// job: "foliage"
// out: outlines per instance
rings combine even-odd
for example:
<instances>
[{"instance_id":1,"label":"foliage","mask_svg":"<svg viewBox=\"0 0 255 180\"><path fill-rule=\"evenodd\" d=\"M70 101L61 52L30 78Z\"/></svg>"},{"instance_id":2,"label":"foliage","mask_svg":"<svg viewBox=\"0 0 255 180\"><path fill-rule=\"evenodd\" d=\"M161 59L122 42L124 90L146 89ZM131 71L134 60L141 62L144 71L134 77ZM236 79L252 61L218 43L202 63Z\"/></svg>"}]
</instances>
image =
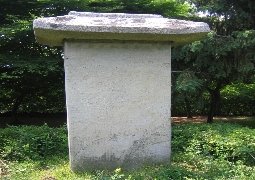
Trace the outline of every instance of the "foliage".
<instances>
[{"instance_id":1,"label":"foliage","mask_svg":"<svg viewBox=\"0 0 255 180\"><path fill-rule=\"evenodd\" d=\"M195 74L194 81L196 82L198 79L203 82L203 87L199 88L204 91L206 90L210 93L211 97L210 112L211 110L211 118L215 114L217 107L220 108L220 90L232 82L248 82L254 74L255 55L253 50L255 46L254 37L255 34L254 31L249 31L247 32L236 32L233 36L229 36L225 37L219 36L214 32L209 33L208 36L200 41L197 41L189 45L181 47L176 47L173 51L173 61L180 62L184 62L182 69L177 69L183 71L191 71ZM198 90L196 83L190 81L190 86L192 86ZM190 93L188 89L186 92Z\"/></svg>"},{"instance_id":2,"label":"foliage","mask_svg":"<svg viewBox=\"0 0 255 180\"><path fill-rule=\"evenodd\" d=\"M201 87L202 85L202 81L195 76L194 72L184 71L177 77L176 83L176 87L175 87L177 91L194 91Z\"/></svg>"},{"instance_id":3,"label":"foliage","mask_svg":"<svg viewBox=\"0 0 255 180\"><path fill-rule=\"evenodd\" d=\"M194 19L207 22L213 31L205 38L188 45L181 47L177 47L173 49L173 63L172 67L177 71L193 71L198 79L203 80L203 86L200 90L207 91L210 95L210 103L208 103L208 122L212 122L213 116L221 114L221 103L220 90L232 82L248 82L254 75L255 56L254 51L255 43L254 38L255 34L254 30L255 28L254 5L254 1L250 0L237 1L227 0L214 0L209 2L206 0L189 0L188 3L193 3L198 13L202 11L206 14L202 17L194 17ZM197 85L193 83L194 87ZM201 95L204 93L198 93Z\"/></svg>"},{"instance_id":4,"label":"foliage","mask_svg":"<svg viewBox=\"0 0 255 180\"><path fill-rule=\"evenodd\" d=\"M238 1L226 0L219 1L215 0L209 2L205 0L159 0L155 1L149 0L132 0L128 1L124 0L89 0L85 1L73 0L69 1L65 0L60 1L44 0L28 0L11 1L1 0L0 15L0 102L1 113L11 111L14 116L16 112L58 112L65 111L63 62L62 57L63 53L61 48L51 47L40 45L35 42L32 26L32 20L37 17L43 17L60 15L64 15L72 10L83 11L106 12L149 13L161 14L167 17L189 19L208 22L213 31L204 39L183 47L174 47L172 53L172 69L175 71L183 71L178 76L173 78L172 82L172 92L173 112L185 112L189 111L194 113L197 111L211 113L211 117L225 112L222 101L227 102L219 96L222 88L230 83L238 81L248 83L254 83L254 49L255 45L254 18L254 2L251 0ZM203 17L198 17L193 14L201 11L207 14ZM210 98L203 99L203 93L209 94Z\"/></svg>"},{"instance_id":5,"label":"foliage","mask_svg":"<svg viewBox=\"0 0 255 180\"><path fill-rule=\"evenodd\" d=\"M180 133L187 138L186 142L181 142L183 146L174 146L174 148L180 149L185 151L194 155L201 156L201 157L206 156L210 157L214 159L221 159L236 163L238 161L244 162L244 164L253 166L255 165L255 161L252 157L254 152L255 146L255 140L254 135L255 131L246 127L242 127L238 125L232 125L220 123L216 123L210 126L205 124L193 125L195 124L189 125L178 126L179 130L183 128L185 126L185 133ZM173 138L179 138L177 129L177 127L173 133ZM192 135L192 140L186 137Z\"/></svg>"},{"instance_id":6,"label":"foliage","mask_svg":"<svg viewBox=\"0 0 255 180\"><path fill-rule=\"evenodd\" d=\"M216 123L212 124L182 124L174 127L172 133L172 150L174 154L173 161L177 163L186 162L186 167L193 167L197 175L200 179L222 179L241 178L243 175L244 179L250 177L254 177L255 173L251 172L255 165L254 153L255 145L255 130L233 124L221 123Z\"/></svg>"},{"instance_id":7,"label":"foliage","mask_svg":"<svg viewBox=\"0 0 255 180\"><path fill-rule=\"evenodd\" d=\"M46 125L40 127L32 126L11 126L0 131L0 155L1 159L9 161L17 160L15 161L35 160L39 160L46 156L55 155L59 155L64 154L68 152L67 142L66 127L56 128L51 128Z\"/></svg>"},{"instance_id":8,"label":"foliage","mask_svg":"<svg viewBox=\"0 0 255 180\"><path fill-rule=\"evenodd\" d=\"M200 179L216 180L229 179L238 179L247 180L255 178L255 151L255 130L240 126L235 124L221 123L214 123L212 124L181 124L173 126L172 131L172 156L171 165L167 166L163 165L144 167L138 170L132 171L126 171L118 168L113 171L101 170L95 170L94 172L74 173L70 170L68 156L66 127L54 128L50 128L46 125L39 127L32 126L8 127L0 131L1 142L0 151L0 170L1 168L0 178L5 179L54 179L92 179L96 180L117 179L138 180L146 179L150 180L155 179L187 179L191 180Z\"/></svg>"},{"instance_id":9,"label":"foliage","mask_svg":"<svg viewBox=\"0 0 255 180\"><path fill-rule=\"evenodd\" d=\"M194 105L194 99L196 99L199 97L200 93L200 91L199 91L202 86L202 81L196 77L193 71L185 70L179 74L175 82L172 83L172 87L174 87L172 91L172 95L175 97L175 101L173 101L175 105L176 106L179 102L179 104L184 102L186 107L186 110L187 118L192 118L192 109ZM191 105L190 101L193 101L193 104ZM178 97L178 101L177 99Z\"/></svg>"},{"instance_id":10,"label":"foliage","mask_svg":"<svg viewBox=\"0 0 255 180\"><path fill-rule=\"evenodd\" d=\"M255 27L254 23L255 19L254 13L255 7L255 2L252 0L244 0L240 1L236 0L211 0L209 3L208 0L187 0L191 3L195 4L197 11L201 11L207 14L204 18L210 25L212 29L216 31L218 35L221 35L226 36L230 35L235 31L242 31L254 29Z\"/></svg>"},{"instance_id":11,"label":"foliage","mask_svg":"<svg viewBox=\"0 0 255 180\"><path fill-rule=\"evenodd\" d=\"M1 13L7 18L1 22L0 61L0 86L1 112L12 111L14 116L19 111L27 112L32 111L40 112L47 107L46 111L50 112L63 111L65 106L64 104L63 65L61 55L61 51L57 48L51 48L35 43L34 36L32 29L32 20L34 17L32 13L33 8L38 8L38 3L35 7L33 2L18 1L17 4L5 1L1 8L5 9ZM11 8L19 5L23 8L28 11L17 11L13 12Z\"/></svg>"},{"instance_id":12,"label":"foliage","mask_svg":"<svg viewBox=\"0 0 255 180\"><path fill-rule=\"evenodd\" d=\"M255 108L254 110L255 104L254 105L255 99L255 95L254 97L255 91L255 84L251 84L237 83L239 84L234 84L228 85L223 89L221 90L222 104L223 104L222 108L222 112L226 115L245 115L243 114L249 115L253 115L255 112Z\"/></svg>"},{"instance_id":13,"label":"foliage","mask_svg":"<svg viewBox=\"0 0 255 180\"><path fill-rule=\"evenodd\" d=\"M159 0L155 1L149 0L133 0L129 1L121 0L117 0L117 3L122 5L122 9L116 10L113 12L128 12L128 13L132 12L137 13L156 14L160 14L166 17L177 17L175 18L185 17L189 16L190 13L192 13L192 9L190 5L187 3L182 3L181 1L177 0Z\"/></svg>"},{"instance_id":14,"label":"foliage","mask_svg":"<svg viewBox=\"0 0 255 180\"><path fill-rule=\"evenodd\" d=\"M254 105L255 84L236 83L232 83L234 84L227 85L220 90L221 102L221 116L253 116L255 112ZM201 97L197 98L196 99L191 97L190 99L192 103L191 106L193 114L199 115L203 115L207 113L208 113L208 111L210 95L206 90L205 92L203 92ZM185 107L185 103L184 99L180 93L179 91L178 94L173 94L174 100L179 100L174 102L173 101L175 108L176 108L174 113L172 110L172 116L182 116L186 114ZM186 95L194 95L194 93L190 93ZM197 93L200 91L196 91ZM175 98L178 97L178 99Z\"/></svg>"}]
</instances>

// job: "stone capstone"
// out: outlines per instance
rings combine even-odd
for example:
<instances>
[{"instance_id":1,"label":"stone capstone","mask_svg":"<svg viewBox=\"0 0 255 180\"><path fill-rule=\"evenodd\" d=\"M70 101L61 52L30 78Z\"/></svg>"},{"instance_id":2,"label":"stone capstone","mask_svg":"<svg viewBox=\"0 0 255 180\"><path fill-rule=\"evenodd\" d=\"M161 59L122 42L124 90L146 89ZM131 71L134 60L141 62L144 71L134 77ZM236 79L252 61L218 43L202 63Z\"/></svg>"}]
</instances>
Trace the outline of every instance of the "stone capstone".
<instances>
[{"instance_id":1,"label":"stone capstone","mask_svg":"<svg viewBox=\"0 0 255 180\"><path fill-rule=\"evenodd\" d=\"M142 14L109 13L101 13L77 12L71 11L67 16L61 16L35 19L33 25L37 42L43 44L53 46L63 46L63 41L66 39L82 39L89 40L93 39L100 40L116 40L143 41L172 42L172 46L190 43L205 36L210 31L209 27L206 23L164 18L160 15Z\"/></svg>"}]
</instances>

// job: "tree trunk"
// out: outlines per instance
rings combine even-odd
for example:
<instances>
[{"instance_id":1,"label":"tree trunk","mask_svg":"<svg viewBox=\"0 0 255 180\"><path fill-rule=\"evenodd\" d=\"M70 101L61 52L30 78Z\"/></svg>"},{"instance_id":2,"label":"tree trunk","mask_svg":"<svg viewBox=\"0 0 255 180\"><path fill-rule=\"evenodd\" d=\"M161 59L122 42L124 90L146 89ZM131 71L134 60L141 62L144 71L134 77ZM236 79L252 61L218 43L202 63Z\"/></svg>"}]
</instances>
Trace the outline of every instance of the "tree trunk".
<instances>
[{"instance_id":1,"label":"tree trunk","mask_svg":"<svg viewBox=\"0 0 255 180\"><path fill-rule=\"evenodd\" d=\"M218 104L220 100L220 92L221 84L219 83L215 89L213 89L207 88L211 96L210 108L209 111L207 121L207 123L211 123L213 122L213 118L216 112L217 108L221 108L216 106L218 105Z\"/></svg>"},{"instance_id":2,"label":"tree trunk","mask_svg":"<svg viewBox=\"0 0 255 180\"><path fill-rule=\"evenodd\" d=\"M177 116L177 111L176 106L177 105L173 104L171 106L171 116Z\"/></svg>"},{"instance_id":3,"label":"tree trunk","mask_svg":"<svg viewBox=\"0 0 255 180\"><path fill-rule=\"evenodd\" d=\"M222 103L220 93L220 89L218 89L216 93L216 101L217 99L216 107L216 111L215 115L217 116L221 116L223 114L221 113L222 107Z\"/></svg>"},{"instance_id":4,"label":"tree trunk","mask_svg":"<svg viewBox=\"0 0 255 180\"><path fill-rule=\"evenodd\" d=\"M211 94L211 90L210 92L209 90L211 97L210 107L207 120L207 123L212 123L213 122L213 118L216 106L216 102L215 97L213 91Z\"/></svg>"},{"instance_id":5,"label":"tree trunk","mask_svg":"<svg viewBox=\"0 0 255 180\"><path fill-rule=\"evenodd\" d=\"M13 122L12 124L18 125L19 123L18 116L17 118L17 113L18 109L24 98L24 95L21 95L15 99L14 105L13 105L11 114L12 116Z\"/></svg>"},{"instance_id":6,"label":"tree trunk","mask_svg":"<svg viewBox=\"0 0 255 180\"><path fill-rule=\"evenodd\" d=\"M192 118L191 108L190 103L185 93L185 100L184 98L186 106L186 110L187 118Z\"/></svg>"}]
</instances>

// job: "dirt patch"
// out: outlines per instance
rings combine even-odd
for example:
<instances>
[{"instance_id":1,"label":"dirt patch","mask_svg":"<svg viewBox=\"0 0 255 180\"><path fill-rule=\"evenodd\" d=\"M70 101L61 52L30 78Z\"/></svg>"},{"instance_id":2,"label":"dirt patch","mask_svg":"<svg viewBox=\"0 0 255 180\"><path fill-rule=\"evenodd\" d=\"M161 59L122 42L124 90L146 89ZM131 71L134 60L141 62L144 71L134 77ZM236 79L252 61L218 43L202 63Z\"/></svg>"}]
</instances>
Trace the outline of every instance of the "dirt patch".
<instances>
[{"instance_id":1,"label":"dirt patch","mask_svg":"<svg viewBox=\"0 0 255 180\"><path fill-rule=\"evenodd\" d=\"M30 125L41 126L45 124L45 123L50 127L59 127L67 123L67 119L64 115L63 117L19 117L19 123L17 124L13 122L12 118L8 117L0 117L0 128L4 128L8 125ZM186 122L195 123L205 123L207 117L205 116L199 116L191 118L181 117L171 117L173 124L177 124Z\"/></svg>"},{"instance_id":2,"label":"dirt patch","mask_svg":"<svg viewBox=\"0 0 255 180\"><path fill-rule=\"evenodd\" d=\"M45 124L45 123L50 127L58 127L62 126L67 123L67 118L66 116L62 116L60 117L20 117L19 120L19 124L14 124L12 119L9 117L0 117L0 128L4 128L8 125L30 125L41 126ZM206 123L207 119L207 116L194 116L193 118L181 117L171 117L172 123L174 125L181 123ZM237 118L235 117L214 117L214 122L218 121L222 121L235 123L237 122Z\"/></svg>"},{"instance_id":3,"label":"dirt patch","mask_svg":"<svg viewBox=\"0 0 255 180\"><path fill-rule=\"evenodd\" d=\"M206 123L207 119L207 117L205 116L197 116L192 118L182 117L171 117L171 119L173 123L173 125L175 125L181 123L188 123L186 122L195 123Z\"/></svg>"},{"instance_id":4,"label":"dirt patch","mask_svg":"<svg viewBox=\"0 0 255 180\"><path fill-rule=\"evenodd\" d=\"M255 117L249 116L234 116L222 117L218 116L213 118L213 122L223 122L237 124L251 128L254 128L255 130ZM171 117L173 126L182 123L206 123L207 121L207 116L194 116L193 118L179 117Z\"/></svg>"}]
</instances>

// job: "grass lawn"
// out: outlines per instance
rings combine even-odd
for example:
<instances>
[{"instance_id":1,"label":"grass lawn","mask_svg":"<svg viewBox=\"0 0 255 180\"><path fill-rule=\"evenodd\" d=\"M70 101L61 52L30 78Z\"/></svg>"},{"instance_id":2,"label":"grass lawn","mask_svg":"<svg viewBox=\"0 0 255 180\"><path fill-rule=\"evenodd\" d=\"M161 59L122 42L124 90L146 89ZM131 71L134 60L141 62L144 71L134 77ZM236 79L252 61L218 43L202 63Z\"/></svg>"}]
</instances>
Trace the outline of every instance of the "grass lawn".
<instances>
[{"instance_id":1,"label":"grass lawn","mask_svg":"<svg viewBox=\"0 0 255 180\"><path fill-rule=\"evenodd\" d=\"M172 129L172 154L171 165L167 166L163 165L146 167L133 171L125 171L120 167L113 171L101 170L96 170L92 172L73 173L69 167L66 126L62 126L57 128L50 127L46 125L42 126L18 126L20 127L11 126L0 130L0 179L8 180L74 180L95 179L106 180L110 179L161 180L167 179L180 180L197 180L201 179L222 180L226 179L255 180L255 128L255 118L249 117L238 117L222 118L215 118L215 123L211 124L204 123L204 118L195 118L191 119L179 118L173 118L174 125Z\"/></svg>"}]
</instances>

